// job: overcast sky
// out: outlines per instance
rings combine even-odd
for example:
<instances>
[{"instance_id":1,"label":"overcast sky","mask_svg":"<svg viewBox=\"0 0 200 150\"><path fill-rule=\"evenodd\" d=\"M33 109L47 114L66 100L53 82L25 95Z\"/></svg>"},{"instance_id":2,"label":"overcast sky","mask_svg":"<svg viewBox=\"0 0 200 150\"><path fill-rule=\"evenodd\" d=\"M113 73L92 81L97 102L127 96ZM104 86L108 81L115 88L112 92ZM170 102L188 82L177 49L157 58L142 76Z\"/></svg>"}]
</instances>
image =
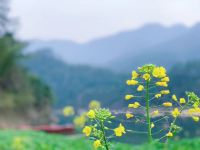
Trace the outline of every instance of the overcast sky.
<instances>
[{"instance_id":1,"label":"overcast sky","mask_svg":"<svg viewBox=\"0 0 200 150\"><path fill-rule=\"evenodd\" d=\"M147 23L157 22L169 26L177 23L181 23L186 25L191 26L200 21L200 0L11 0L11 15L19 18L20 26L17 33L20 38L25 39L41 39L45 40L54 39L64 39L79 42L85 42L97 38L113 34L119 32L137 28Z\"/></svg>"}]
</instances>

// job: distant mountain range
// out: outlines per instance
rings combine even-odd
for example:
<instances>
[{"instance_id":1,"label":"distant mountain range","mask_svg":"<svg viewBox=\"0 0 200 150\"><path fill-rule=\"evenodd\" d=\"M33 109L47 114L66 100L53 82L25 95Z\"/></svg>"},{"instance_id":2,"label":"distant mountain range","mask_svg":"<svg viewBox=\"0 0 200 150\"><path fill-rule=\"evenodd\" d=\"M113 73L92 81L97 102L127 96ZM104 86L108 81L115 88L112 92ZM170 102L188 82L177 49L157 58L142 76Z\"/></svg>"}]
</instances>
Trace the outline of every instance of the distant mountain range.
<instances>
[{"instance_id":1,"label":"distant mountain range","mask_svg":"<svg viewBox=\"0 0 200 150\"><path fill-rule=\"evenodd\" d=\"M150 24L142 27L136 30L124 32L111 36L91 41L87 43L81 44L76 43L69 41L61 41L57 40L49 41L42 41L38 40L30 41L29 46L24 50L28 52L45 49L50 49L55 53L56 57L69 63L76 64L84 64L92 66L98 66L105 67L113 69L117 71L129 71L135 68L136 66L148 63L154 63L164 65L170 67L175 63L180 62L184 62L193 59L199 59L200 55L198 55L200 51L200 24L196 24L195 26L189 28L181 25L177 25L170 27L165 27L158 24Z\"/></svg>"}]
</instances>

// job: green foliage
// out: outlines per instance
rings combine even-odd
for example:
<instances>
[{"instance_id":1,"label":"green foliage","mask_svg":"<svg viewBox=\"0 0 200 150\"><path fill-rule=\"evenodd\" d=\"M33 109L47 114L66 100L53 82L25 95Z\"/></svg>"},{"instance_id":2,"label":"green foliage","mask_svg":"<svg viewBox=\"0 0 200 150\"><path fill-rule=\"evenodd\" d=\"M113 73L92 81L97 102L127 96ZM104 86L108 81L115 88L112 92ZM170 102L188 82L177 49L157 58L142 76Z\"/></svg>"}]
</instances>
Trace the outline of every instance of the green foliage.
<instances>
[{"instance_id":1,"label":"green foliage","mask_svg":"<svg viewBox=\"0 0 200 150\"><path fill-rule=\"evenodd\" d=\"M30 76L29 79L30 84L32 88L32 92L35 97L35 106L41 108L44 106L48 105L53 103L54 97L51 91L50 87L45 84L40 80L37 77L29 75Z\"/></svg>"},{"instance_id":2,"label":"green foliage","mask_svg":"<svg viewBox=\"0 0 200 150\"><path fill-rule=\"evenodd\" d=\"M89 141L81 137L73 136L69 136L53 135L47 134L40 132L26 131L0 131L0 149L3 150L17 150L22 147L23 148L19 150L24 150L22 149L29 150L64 150L67 146L67 150L91 150L93 149ZM171 150L199 150L200 140L200 139L184 139L186 140L176 141L170 141L168 147L165 147L165 145L158 143L152 143L150 146L149 144L134 146L128 144L116 143L115 144L115 150L164 150L162 149Z\"/></svg>"},{"instance_id":3,"label":"green foliage","mask_svg":"<svg viewBox=\"0 0 200 150\"><path fill-rule=\"evenodd\" d=\"M18 59L22 57L21 50L23 45L14 39L11 34L6 34L6 35L0 38L0 70L0 79L6 76L9 72L9 71L15 67L16 67Z\"/></svg>"},{"instance_id":4,"label":"green foliage","mask_svg":"<svg viewBox=\"0 0 200 150\"><path fill-rule=\"evenodd\" d=\"M1 120L7 114L13 114L9 116L8 115L7 120L12 120L12 115L17 117L17 114L21 114L21 117L27 117L30 121L32 117L26 115L32 114L28 112L34 111L37 115L44 114L45 120L49 117L50 112L49 108L54 98L51 91L49 87L42 82L42 81L28 73L20 64L21 58L25 58L22 54L22 49L24 44L18 41L13 38L12 34L6 34L0 38L0 110L5 115L0 115Z\"/></svg>"}]
</instances>

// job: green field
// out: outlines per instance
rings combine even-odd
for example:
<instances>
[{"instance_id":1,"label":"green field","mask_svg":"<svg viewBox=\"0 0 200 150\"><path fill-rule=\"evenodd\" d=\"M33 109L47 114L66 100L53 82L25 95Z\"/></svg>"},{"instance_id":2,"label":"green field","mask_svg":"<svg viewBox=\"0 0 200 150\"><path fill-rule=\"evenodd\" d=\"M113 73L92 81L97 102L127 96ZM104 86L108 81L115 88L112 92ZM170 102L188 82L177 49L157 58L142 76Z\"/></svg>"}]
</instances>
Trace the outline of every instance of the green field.
<instances>
[{"instance_id":1,"label":"green field","mask_svg":"<svg viewBox=\"0 0 200 150\"><path fill-rule=\"evenodd\" d=\"M56 135L48 134L40 132L26 131L0 131L0 150L92 150L91 142L81 136L68 136ZM127 144L115 143L114 144L113 150L161 150L165 149L170 150L199 150L200 144L200 139L186 139L188 140L183 140L169 143L168 147L164 147L164 145L160 144L144 145L140 145L136 146Z\"/></svg>"}]
</instances>

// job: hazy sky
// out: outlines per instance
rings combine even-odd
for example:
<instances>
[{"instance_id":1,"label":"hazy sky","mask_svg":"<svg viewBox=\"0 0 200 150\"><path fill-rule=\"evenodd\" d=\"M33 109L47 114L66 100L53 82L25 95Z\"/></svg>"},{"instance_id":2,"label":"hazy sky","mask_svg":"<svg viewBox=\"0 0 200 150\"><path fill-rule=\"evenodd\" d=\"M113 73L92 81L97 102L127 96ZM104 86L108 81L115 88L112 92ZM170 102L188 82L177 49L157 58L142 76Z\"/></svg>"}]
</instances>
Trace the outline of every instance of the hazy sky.
<instances>
[{"instance_id":1,"label":"hazy sky","mask_svg":"<svg viewBox=\"0 0 200 150\"><path fill-rule=\"evenodd\" d=\"M169 26L177 23L181 23L190 26L200 21L200 0L11 0L11 15L19 18L20 24L18 32L18 36L23 39L42 39L46 40L53 39L66 39L78 42L84 42L96 38L113 34L122 31L137 28L147 23L157 22Z\"/></svg>"}]
</instances>

